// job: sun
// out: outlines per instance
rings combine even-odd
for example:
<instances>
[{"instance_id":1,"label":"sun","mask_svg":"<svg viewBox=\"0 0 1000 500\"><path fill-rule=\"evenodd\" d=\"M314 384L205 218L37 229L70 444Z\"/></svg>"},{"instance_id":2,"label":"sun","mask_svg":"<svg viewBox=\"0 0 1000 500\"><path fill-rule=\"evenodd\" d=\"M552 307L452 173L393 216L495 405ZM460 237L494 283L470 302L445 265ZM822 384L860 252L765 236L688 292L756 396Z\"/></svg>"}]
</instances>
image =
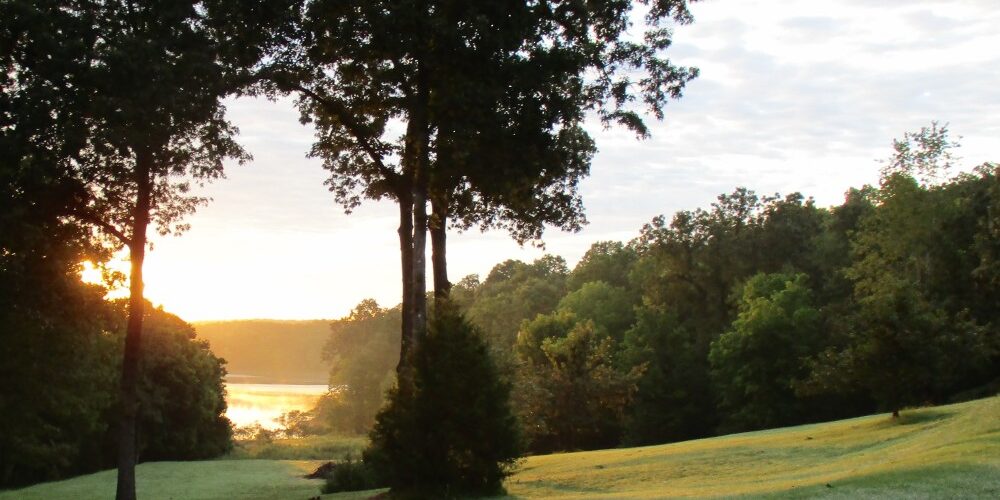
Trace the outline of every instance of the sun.
<instances>
[{"instance_id":1,"label":"sun","mask_svg":"<svg viewBox=\"0 0 1000 500\"><path fill-rule=\"evenodd\" d=\"M85 283L94 284L104 284L103 274L102 270L91 261L85 261L81 263L80 279Z\"/></svg>"},{"instance_id":2,"label":"sun","mask_svg":"<svg viewBox=\"0 0 1000 500\"><path fill-rule=\"evenodd\" d=\"M105 263L97 264L92 261L84 261L80 263L80 270L79 275L82 282L104 286L108 289L105 299L113 299L127 297L129 293L127 280L129 265L127 261L120 258L115 258ZM120 273L120 275L126 277L124 281L119 280L114 282L109 285L107 278L110 273Z\"/></svg>"}]
</instances>

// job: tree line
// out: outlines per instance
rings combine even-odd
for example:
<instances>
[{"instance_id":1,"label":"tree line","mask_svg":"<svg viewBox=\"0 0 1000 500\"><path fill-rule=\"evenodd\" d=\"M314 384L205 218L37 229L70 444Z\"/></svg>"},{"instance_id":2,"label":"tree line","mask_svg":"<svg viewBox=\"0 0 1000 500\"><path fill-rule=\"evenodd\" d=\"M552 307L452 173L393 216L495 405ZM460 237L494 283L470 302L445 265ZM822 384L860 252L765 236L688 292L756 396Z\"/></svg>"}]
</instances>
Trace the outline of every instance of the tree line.
<instances>
[{"instance_id":1,"label":"tree line","mask_svg":"<svg viewBox=\"0 0 1000 500\"><path fill-rule=\"evenodd\" d=\"M513 389L512 401L528 450L537 453L659 443L827 420L993 395L1000 389L998 231L1000 200L1000 167L989 162L968 173L947 177L952 147L946 127L935 124L896 141L877 185L848 190L841 205L822 209L801 194L762 196L742 187L720 197L708 208L655 217L632 242L596 242L572 270L561 257L546 255L531 263L511 260L498 264L483 280L472 274L452 286L451 298L486 340ZM391 370L397 309L380 308L369 299L335 325L331 343L350 337L350 348L332 355L345 357L331 376L354 391L327 399L313 417L329 429L351 432L368 427L382 402L379 397ZM361 352L365 361L351 368L351 352ZM348 375L364 366L375 367L376 373Z\"/></svg>"}]
</instances>

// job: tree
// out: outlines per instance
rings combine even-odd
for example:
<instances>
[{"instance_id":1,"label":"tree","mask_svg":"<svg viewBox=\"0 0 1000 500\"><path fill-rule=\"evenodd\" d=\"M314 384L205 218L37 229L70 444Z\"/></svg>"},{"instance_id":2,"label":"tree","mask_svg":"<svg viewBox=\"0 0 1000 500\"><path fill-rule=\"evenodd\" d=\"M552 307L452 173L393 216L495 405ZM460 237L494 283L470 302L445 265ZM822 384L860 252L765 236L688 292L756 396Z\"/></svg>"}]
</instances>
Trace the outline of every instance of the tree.
<instances>
[{"instance_id":1,"label":"tree","mask_svg":"<svg viewBox=\"0 0 1000 500\"><path fill-rule=\"evenodd\" d=\"M10 38L14 56L8 75L18 87L32 88L38 96L68 103L72 126L52 162L39 167L49 169L67 189L65 214L94 226L113 247L128 247L130 255L130 309L121 380L121 424L118 498L134 498L136 392L143 317L142 271L147 243L147 227L152 224L163 234L184 231L181 219L207 200L190 195L190 176L203 181L222 177L222 161L230 157L242 162L250 157L234 142L235 129L226 121L220 99L237 88L238 68L256 61L269 31L261 24L268 7L246 8L235 14L226 2L211 1L170 4L123 1L96 3L45 1L16 3Z\"/></svg>"},{"instance_id":2,"label":"tree","mask_svg":"<svg viewBox=\"0 0 1000 500\"><path fill-rule=\"evenodd\" d=\"M524 13L522 40L511 32L511 45L505 47L507 59L491 58L484 81L499 83L490 90L480 82L476 94L479 106L463 101L444 111L462 110L463 118L456 126L439 128L438 146L432 187L435 296L447 298L448 288L444 242L448 216L454 216L463 230L478 224L481 229L506 228L517 241L540 240L546 223L575 232L585 221L577 183L589 173L589 163L596 149L588 134L580 126L585 112L593 109L605 125L618 123L644 137L649 133L633 101L641 99L650 113L662 120L664 106L670 98L679 98L684 85L698 74L696 69L674 66L662 53L671 43L671 31L661 25L669 20L684 25L692 20L685 0L654 1L645 18L647 30L641 43L625 40L623 35L631 25L631 2L608 6L557 2L540 4ZM452 79L456 88L463 88L475 83ZM471 62L483 60L481 53L469 53ZM473 136L459 134L457 141L454 132L466 130ZM468 95L450 91L446 95Z\"/></svg>"},{"instance_id":3,"label":"tree","mask_svg":"<svg viewBox=\"0 0 1000 500\"><path fill-rule=\"evenodd\" d=\"M678 318L679 311L646 305L637 309L635 323L625 335L621 356L624 366L645 366L642 376L637 380L635 397L626 412L624 441L632 445L643 445L677 441L707 436L714 432L717 418L714 409L713 393L704 355L696 343L696 337L682 327Z\"/></svg>"},{"instance_id":4,"label":"tree","mask_svg":"<svg viewBox=\"0 0 1000 500\"><path fill-rule=\"evenodd\" d=\"M529 264L520 261L508 260L495 266L480 286L476 287L471 302L465 310L469 320L482 330L484 336L495 352L509 353L513 350L522 321L534 319L538 314L548 314L554 310L565 293L565 284L568 271L564 258L546 255Z\"/></svg>"},{"instance_id":5,"label":"tree","mask_svg":"<svg viewBox=\"0 0 1000 500\"><path fill-rule=\"evenodd\" d=\"M625 411L635 391L635 384L645 367L641 365L619 371L615 362L617 344L614 339L599 332L591 320L579 321L572 313L564 312L539 317L525 325L518 339L518 354L523 363L518 392L518 412L532 451L541 452L604 448L617 445L621 436Z\"/></svg>"},{"instance_id":6,"label":"tree","mask_svg":"<svg viewBox=\"0 0 1000 500\"><path fill-rule=\"evenodd\" d=\"M593 109L605 124L620 123L645 136L648 132L633 103L640 100L658 119L668 99L677 97L696 71L673 65L661 55L670 43L670 31L662 26L665 21L690 22L691 18L684 0L665 0L652 3L646 21L652 26L641 43L623 40L633 6L628 1L610 5L568 2L470 4L463 2L311 2L302 23L304 42L277 59L265 76L278 91L298 92L304 120L316 123L318 138L312 152L331 173L330 188L347 211L357 206L362 198L396 200L400 211L399 231L403 282L403 312L400 374L405 376L407 359L423 335L425 316L425 251L427 227L433 227L435 289L440 298L448 293L444 238L449 216L461 222L460 226L507 227L518 237L535 237L546 222L573 229L582 222L576 184L588 168L594 145L579 126L586 112ZM397 141L388 125L397 119L406 130ZM426 202L433 204L429 222Z\"/></svg>"},{"instance_id":7,"label":"tree","mask_svg":"<svg viewBox=\"0 0 1000 500\"><path fill-rule=\"evenodd\" d=\"M782 198L776 195L773 199L766 200L763 209L759 238L760 255L757 272L778 273L793 270L807 274L810 280L818 282L823 279L825 269L816 257L818 241L823 233L823 225L830 212L817 208L812 198L807 199L800 193L796 192Z\"/></svg>"},{"instance_id":8,"label":"tree","mask_svg":"<svg viewBox=\"0 0 1000 500\"><path fill-rule=\"evenodd\" d=\"M633 266L638 258L636 249L617 241L602 241L593 243L572 271L568 279L567 286L569 290L577 290L588 282L602 281L612 286L625 288L630 286L629 275Z\"/></svg>"},{"instance_id":9,"label":"tree","mask_svg":"<svg viewBox=\"0 0 1000 500\"><path fill-rule=\"evenodd\" d=\"M800 422L805 416L805 405L795 397L794 383L808 375L802 360L817 353L820 340L820 313L814 306L805 274L756 274L743 287L737 318L729 330L713 342L709 354L712 379L718 399L723 432L735 432L776 427Z\"/></svg>"},{"instance_id":10,"label":"tree","mask_svg":"<svg viewBox=\"0 0 1000 500\"><path fill-rule=\"evenodd\" d=\"M996 350L996 340L972 312L976 296L965 291L975 271L966 249L973 245L976 215L960 197L960 184L936 184L950 165L952 143L947 138L947 128L933 125L894 143L894 155L886 164L878 190L871 191L874 208L862 218L852 243L852 263L845 273L852 283L855 308L840 340L813 361L812 375L802 390L809 392L833 392L851 387L863 388L882 408L893 412L894 417L907 405L939 400L969 378L969 373L979 372Z\"/></svg>"},{"instance_id":11,"label":"tree","mask_svg":"<svg viewBox=\"0 0 1000 500\"><path fill-rule=\"evenodd\" d=\"M5 156L0 162L0 192L6 208L0 216L0 410L0 489L46 480L53 480L100 463L101 451L98 444L106 427L104 415L115 395L111 389L115 379L114 364L108 362L116 354L114 342L105 334L108 312L103 299L104 287L81 283L78 273L81 260L95 256L84 230L59 218L43 200L52 194L16 177L17 169L10 170L20 158Z\"/></svg>"},{"instance_id":12,"label":"tree","mask_svg":"<svg viewBox=\"0 0 1000 500\"><path fill-rule=\"evenodd\" d=\"M388 404L378 413L375 426L370 434L371 445L365 453L365 462L374 466L392 488L393 493L404 498L449 498L473 495L493 495L502 492L502 480L513 472L521 452L521 441L516 421L509 405L510 387L500 375L476 329L457 314L437 310L431 322L428 337L415 353L414 392L408 393L393 387L388 396Z\"/></svg>"},{"instance_id":13,"label":"tree","mask_svg":"<svg viewBox=\"0 0 1000 500\"><path fill-rule=\"evenodd\" d=\"M197 460L219 457L232 449L231 421L225 416L226 408L224 380L226 372L223 360L212 353L207 342L198 338L192 325L146 301L142 343L144 354L138 377L137 454L145 460ZM118 332L126 332L126 304L116 303Z\"/></svg>"},{"instance_id":14,"label":"tree","mask_svg":"<svg viewBox=\"0 0 1000 500\"><path fill-rule=\"evenodd\" d=\"M323 358L331 363L329 382L333 401L324 401L323 404L334 406L321 411L318 417L326 425L335 429L355 433L362 433L369 429L377 412L383 403L385 392L391 386L393 371L398 361L399 329L400 314L398 309L383 309L372 299L366 299L359 303L347 317L332 322L330 336L323 350Z\"/></svg>"},{"instance_id":15,"label":"tree","mask_svg":"<svg viewBox=\"0 0 1000 500\"><path fill-rule=\"evenodd\" d=\"M0 64L4 69L0 82L0 178L0 294L0 396L0 485L7 487L56 478L80 468L81 463L100 461L100 450L93 452L85 445L99 441L105 427L102 414L112 399L113 370L101 364L114 353L114 344L103 334L106 317L102 287L80 283L78 274L81 260L101 261L109 253L92 239L88 230L62 217L73 189L58 173L67 166L67 158L83 146L81 102L80 97L64 91L68 80L61 74L79 66L85 48L81 35L88 25L73 16L30 2L3 2L0 6ZM49 64L38 64L45 57Z\"/></svg>"},{"instance_id":16,"label":"tree","mask_svg":"<svg viewBox=\"0 0 1000 500\"><path fill-rule=\"evenodd\" d=\"M731 193L720 195L709 210L682 211L675 214L670 222L660 215L644 226L639 237L633 243L640 253L640 259L632 269L631 279L641 291L644 304L678 309L678 317L687 331L697 339L695 345L707 357L708 346L733 320L736 312L733 297L734 290L741 282L761 269L765 252L761 236L768 209L779 197L761 197L747 188L738 188Z\"/></svg>"},{"instance_id":17,"label":"tree","mask_svg":"<svg viewBox=\"0 0 1000 500\"><path fill-rule=\"evenodd\" d=\"M955 158L950 151L960 146L949 138L948 124L940 125L936 122L932 122L930 127L923 127L917 132L905 132L903 138L893 140L893 155L887 160L882 162L881 177L883 182L895 176L900 175L914 179L924 188L947 180L948 172L953 166Z\"/></svg>"},{"instance_id":18,"label":"tree","mask_svg":"<svg viewBox=\"0 0 1000 500\"><path fill-rule=\"evenodd\" d=\"M621 341L625 332L633 324L635 303L626 289L622 287L612 286L602 281L588 282L576 290L569 293L560 300L557 310L571 312L579 319L592 321L600 334L612 337L617 342Z\"/></svg>"}]
</instances>

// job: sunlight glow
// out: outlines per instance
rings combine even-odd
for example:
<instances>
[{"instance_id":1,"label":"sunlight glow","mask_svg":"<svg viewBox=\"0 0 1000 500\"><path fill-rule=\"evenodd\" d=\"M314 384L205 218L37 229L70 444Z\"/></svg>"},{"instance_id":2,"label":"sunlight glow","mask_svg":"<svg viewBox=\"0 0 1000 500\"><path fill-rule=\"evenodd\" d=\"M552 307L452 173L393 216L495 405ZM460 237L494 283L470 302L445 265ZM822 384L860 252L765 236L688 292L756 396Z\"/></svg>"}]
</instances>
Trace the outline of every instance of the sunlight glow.
<instances>
[{"instance_id":1,"label":"sunlight glow","mask_svg":"<svg viewBox=\"0 0 1000 500\"><path fill-rule=\"evenodd\" d=\"M104 283L102 270L90 261L85 261L80 264L82 269L80 273L81 280L85 283L94 284L102 284Z\"/></svg>"},{"instance_id":2,"label":"sunlight glow","mask_svg":"<svg viewBox=\"0 0 1000 500\"><path fill-rule=\"evenodd\" d=\"M323 385L246 384L235 384L231 383L227 385L227 407L226 416L238 427L260 423L263 428L276 429L280 427L276 419L283 414L292 411L305 411L311 409L321 395L327 391L327 386Z\"/></svg>"},{"instance_id":3,"label":"sunlight glow","mask_svg":"<svg viewBox=\"0 0 1000 500\"><path fill-rule=\"evenodd\" d=\"M81 281L92 284L101 285L108 289L105 299L115 299L128 297L129 291L127 278L130 266L127 257L127 253L120 253L108 262L98 265L91 261L85 261L80 263L81 268L80 275ZM119 273L126 278L125 280L109 284L107 279L109 274Z\"/></svg>"}]
</instances>

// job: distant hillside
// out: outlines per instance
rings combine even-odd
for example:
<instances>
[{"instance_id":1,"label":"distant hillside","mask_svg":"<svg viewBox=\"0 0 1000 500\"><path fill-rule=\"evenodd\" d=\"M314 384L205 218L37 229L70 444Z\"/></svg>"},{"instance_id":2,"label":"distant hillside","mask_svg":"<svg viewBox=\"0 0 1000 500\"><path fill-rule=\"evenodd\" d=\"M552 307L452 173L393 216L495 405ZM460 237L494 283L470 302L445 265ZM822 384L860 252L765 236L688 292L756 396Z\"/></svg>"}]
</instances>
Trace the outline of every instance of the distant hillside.
<instances>
[{"instance_id":1,"label":"distant hillside","mask_svg":"<svg viewBox=\"0 0 1000 500\"><path fill-rule=\"evenodd\" d=\"M234 320L228 321L194 322L199 338L208 340L213 352L226 360L230 380L234 382L258 383L327 384L329 368L322 359L322 348L329 335L329 320Z\"/></svg>"}]
</instances>

